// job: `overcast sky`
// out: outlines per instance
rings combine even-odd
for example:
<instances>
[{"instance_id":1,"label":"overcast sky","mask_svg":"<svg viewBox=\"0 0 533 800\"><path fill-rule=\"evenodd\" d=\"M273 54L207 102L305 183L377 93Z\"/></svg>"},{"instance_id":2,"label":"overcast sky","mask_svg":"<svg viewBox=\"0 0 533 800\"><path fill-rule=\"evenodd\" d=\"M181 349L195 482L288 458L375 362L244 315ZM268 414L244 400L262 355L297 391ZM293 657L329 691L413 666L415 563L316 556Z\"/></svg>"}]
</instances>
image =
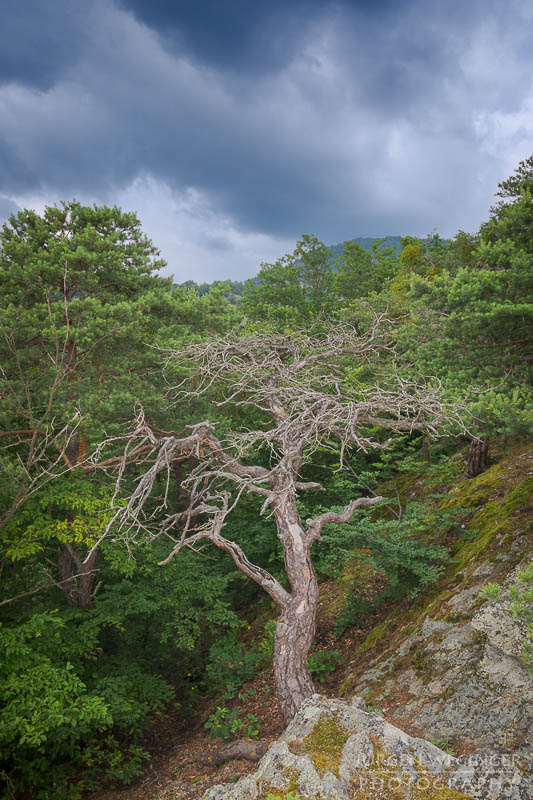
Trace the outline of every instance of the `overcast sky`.
<instances>
[{"instance_id":1,"label":"overcast sky","mask_svg":"<svg viewBox=\"0 0 533 800\"><path fill-rule=\"evenodd\" d=\"M256 274L261 261L272 261L293 248L301 233L313 233L329 244L356 237L401 234L425 235L435 229L447 237L461 229L475 232L486 217L498 182L512 173L519 161L533 153L533 3L529 0L382 0L333 2L293 0L2 0L0 4L0 219L22 206L41 210L47 204L74 197L85 202L116 204L137 212L177 280L242 279Z\"/></svg>"}]
</instances>

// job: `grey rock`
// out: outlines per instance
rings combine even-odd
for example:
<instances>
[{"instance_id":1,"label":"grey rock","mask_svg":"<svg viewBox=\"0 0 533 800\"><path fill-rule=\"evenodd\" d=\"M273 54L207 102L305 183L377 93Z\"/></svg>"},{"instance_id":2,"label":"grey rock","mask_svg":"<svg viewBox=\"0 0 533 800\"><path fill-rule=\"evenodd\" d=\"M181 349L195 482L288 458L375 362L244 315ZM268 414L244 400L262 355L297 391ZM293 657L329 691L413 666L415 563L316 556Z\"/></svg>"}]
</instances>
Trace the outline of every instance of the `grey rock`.
<instances>
[{"instance_id":1,"label":"grey rock","mask_svg":"<svg viewBox=\"0 0 533 800\"><path fill-rule=\"evenodd\" d=\"M356 709L364 711L366 708L366 702L363 697L360 697L356 695L354 696L353 696L350 702L350 705Z\"/></svg>"},{"instance_id":2,"label":"grey rock","mask_svg":"<svg viewBox=\"0 0 533 800\"><path fill-rule=\"evenodd\" d=\"M427 639L434 634L450 630L452 625L443 621L439 620L434 620L430 617L426 616L423 622L421 630L422 635L424 639Z\"/></svg>"},{"instance_id":3,"label":"grey rock","mask_svg":"<svg viewBox=\"0 0 533 800\"><path fill-rule=\"evenodd\" d=\"M508 655L515 656L519 654L525 640L525 630L519 621L510 616L509 609L510 605L507 601L485 605L473 618L471 624L474 629L485 634L491 645Z\"/></svg>"},{"instance_id":4,"label":"grey rock","mask_svg":"<svg viewBox=\"0 0 533 800\"><path fill-rule=\"evenodd\" d=\"M354 734L348 739L343 749L339 771L339 778L347 785L351 782L358 769L369 767L373 761L374 755L374 747L371 740L367 734L361 731Z\"/></svg>"},{"instance_id":5,"label":"grey rock","mask_svg":"<svg viewBox=\"0 0 533 800\"><path fill-rule=\"evenodd\" d=\"M445 622L426 616L421 626L402 642L395 652L361 676L355 688L359 694L369 694L378 699L386 686L389 697L397 693L402 699L394 711L400 719L408 719L427 737L440 739L455 738L474 748L511 747L522 753L533 738L533 676L520 658L524 634L521 623L507 613L509 607L505 592L516 578L519 567L504 582L504 600L485 604L473 613L481 586L478 578L474 585L467 586L446 601L454 616L472 619L458 623ZM417 659L422 651L424 669L414 669L408 658L416 653Z\"/></svg>"},{"instance_id":6,"label":"grey rock","mask_svg":"<svg viewBox=\"0 0 533 800\"><path fill-rule=\"evenodd\" d=\"M216 786L204 794L203 800L257 800L268 787L285 792L295 784L300 799L349 800L354 785L369 785L369 781L375 780L383 768L390 779L405 787L409 798L409 785L424 782L450 786L480 800L523 800L533 797L533 785L525 773L511 756L485 750L467 758L459 759L445 753L430 742L409 735L377 715L364 712L359 701L351 704L340 700L330 700L315 694L302 707L282 736L263 757L256 772L241 779L234 785ZM344 745L340 759L338 776L329 770L320 775L312 759L312 753L291 753L291 742L302 743L319 721L333 717L351 733Z\"/></svg>"},{"instance_id":7,"label":"grey rock","mask_svg":"<svg viewBox=\"0 0 533 800\"><path fill-rule=\"evenodd\" d=\"M482 587L478 584L464 589L451 597L448 601L448 605L457 612L458 612L464 615L470 611L476 600Z\"/></svg>"},{"instance_id":8,"label":"grey rock","mask_svg":"<svg viewBox=\"0 0 533 800\"><path fill-rule=\"evenodd\" d=\"M508 755L486 750L480 750L473 754L457 760L452 771L448 775L448 784L457 790L485 800L498 800L503 797L509 800L531 800L533 787L529 779L517 765L512 757Z\"/></svg>"},{"instance_id":9,"label":"grey rock","mask_svg":"<svg viewBox=\"0 0 533 800\"><path fill-rule=\"evenodd\" d=\"M487 577L493 572L493 568L489 561L485 561L475 569L471 572L471 577L475 578L482 577Z\"/></svg>"},{"instance_id":10,"label":"grey rock","mask_svg":"<svg viewBox=\"0 0 533 800\"><path fill-rule=\"evenodd\" d=\"M202 800L256 800L260 795L259 789L253 775L247 775L242 778L235 784L216 785L212 787L202 796Z\"/></svg>"}]
</instances>

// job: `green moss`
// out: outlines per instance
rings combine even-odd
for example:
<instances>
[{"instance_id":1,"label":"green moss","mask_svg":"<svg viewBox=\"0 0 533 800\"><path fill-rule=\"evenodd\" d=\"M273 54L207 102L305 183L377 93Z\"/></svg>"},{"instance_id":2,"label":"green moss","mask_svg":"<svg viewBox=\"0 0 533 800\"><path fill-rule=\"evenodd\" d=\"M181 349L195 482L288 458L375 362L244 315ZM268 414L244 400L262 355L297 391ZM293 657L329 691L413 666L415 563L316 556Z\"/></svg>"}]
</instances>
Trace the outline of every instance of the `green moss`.
<instances>
[{"instance_id":1,"label":"green moss","mask_svg":"<svg viewBox=\"0 0 533 800\"><path fill-rule=\"evenodd\" d=\"M336 717L321 717L316 724L312 732L301 742L290 742L289 746L292 752L299 754L306 754L310 756L316 769L321 777L327 770L338 777L341 757L344 746L350 735L349 731L341 725Z\"/></svg>"},{"instance_id":2,"label":"green moss","mask_svg":"<svg viewBox=\"0 0 533 800\"><path fill-rule=\"evenodd\" d=\"M473 508L487 502L496 489L501 488L503 468L503 464L496 464L476 477L471 479L464 479L456 484L451 491L448 500L444 503L444 507L461 506L467 508Z\"/></svg>"},{"instance_id":3,"label":"green moss","mask_svg":"<svg viewBox=\"0 0 533 800\"><path fill-rule=\"evenodd\" d=\"M428 657L424 646L422 646L416 650L411 659L413 667L416 673L423 681L426 685L431 680L432 674L432 666L431 661Z\"/></svg>"},{"instance_id":4,"label":"green moss","mask_svg":"<svg viewBox=\"0 0 533 800\"><path fill-rule=\"evenodd\" d=\"M374 648L379 641L384 637L386 632L391 626L390 622L384 622L372 629L372 630L358 649L363 652Z\"/></svg>"},{"instance_id":5,"label":"green moss","mask_svg":"<svg viewBox=\"0 0 533 800\"><path fill-rule=\"evenodd\" d=\"M289 780L289 784L287 790L282 790L268 786L264 787L259 800L304 800L304 798L299 796L297 791L299 774L296 770L284 770L284 774Z\"/></svg>"},{"instance_id":6,"label":"green moss","mask_svg":"<svg viewBox=\"0 0 533 800\"><path fill-rule=\"evenodd\" d=\"M376 709L376 704L379 700L383 698L384 687L386 680L384 679L375 683L374 683L365 697L367 711Z\"/></svg>"},{"instance_id":7,"label":"green moss","mask_svg":"<svg viewBox=\"0 0 533 800\"><path fill-rule=\"evenodd\" d=\"M464 543L456 552L453 559L453 564L463 569L470 565L475 566L485 554L497 534L508 535L516 525L516 513L522 505L526 506L530 503L533 492L533 477L529 477L517 485L500 500L488 502L474 514L468 527L479 530L479 535L471 541Z\"/></svg>"}]
</instances>

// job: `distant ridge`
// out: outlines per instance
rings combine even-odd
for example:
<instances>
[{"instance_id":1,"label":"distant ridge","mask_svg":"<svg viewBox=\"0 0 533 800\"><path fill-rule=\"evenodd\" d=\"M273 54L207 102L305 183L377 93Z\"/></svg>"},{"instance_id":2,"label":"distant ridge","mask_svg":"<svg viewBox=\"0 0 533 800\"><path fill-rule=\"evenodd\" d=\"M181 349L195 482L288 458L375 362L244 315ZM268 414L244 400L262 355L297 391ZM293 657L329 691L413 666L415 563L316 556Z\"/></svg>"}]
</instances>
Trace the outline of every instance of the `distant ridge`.
<instances>
[{"instance_id":1,"label":"distant ridge","mask_svg":"<svg viewBox=\"0 0 533 800\"><path fill-rule=\"evenodd\" d=\"M357 237L348 241L357 242L364 250L370 250L375 241L381 241L381 247L387 248L394 247L399 253L401 249L400 241L403 237L399 235L390 236L380 237ZM345 242L332 245L328 245L329 249L337 256L341 255Z\"/></svg>"},{"instance_id":2,"label":"distant ridge","mask_svg":"<svg viewBox=\"0 0 533 800\"><path fill-rule=\"evenodd\" d=\"M245 281L233 281L227 278L221 279L208 283L197 284L195 281L190 280L180 283L174 284L175 287L184 288L195 288L201 297L208 292L213 285L230 280L230 287L229 298L241 296L244 288ZM400 243L402 236L398 235L396 236L374 237L358 237L351 240L345 240L356 242L365 250L370 250L375 241L381 242L381 247L385 248L394 247L399 254L401 247ZM346 241L332 245L327 245L335 257L339 257L342 253ZM257 281L255 276L250 280Z\"/></svg>"}]
</instances>

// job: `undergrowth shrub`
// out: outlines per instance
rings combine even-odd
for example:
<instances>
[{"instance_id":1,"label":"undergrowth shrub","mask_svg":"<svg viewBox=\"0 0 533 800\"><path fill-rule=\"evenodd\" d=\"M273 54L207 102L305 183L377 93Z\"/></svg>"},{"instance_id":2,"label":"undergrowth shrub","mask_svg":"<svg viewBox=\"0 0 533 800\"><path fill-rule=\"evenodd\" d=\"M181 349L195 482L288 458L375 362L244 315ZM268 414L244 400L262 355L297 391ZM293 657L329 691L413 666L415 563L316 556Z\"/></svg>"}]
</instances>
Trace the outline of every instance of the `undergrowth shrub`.
<instances>
[{"instance_id":1,"label":"undergrowth shrub","mask_svg":"<svg viewBox=\"0 0 533 800\"><path fill-rule=\"evenodd\" d=\"M338 665L343 659L342 654L338 651L335 650L331 651L319 651L309 656L308 661L308 665L310 673L318 682L323 683L332 672L334 672Z\"/></svg>"},{"instance_id":2,"label":"undergrowth shrub","mask_svg":"<svg viewBox=\"0 0 533 800\"><path fill-rule=\"evenodd\" d=\"M363 628L365 616L378 608L383 603L386 598L384 593L376 597L370 598L359 592L353 586L353 592L348 595L344 607L334 622L333 629L335 635L340 636L346 630L350 628Z\"/></svg>"},{"instance_id":3,"label":"undergrowth shrub","mask_svg":"<svg viewBox=\"0 0 533 800\"><path fill-rule=\"evenodd\" d=\"M350 545L349 554L352 558L356 547L362 562L370 566L374 573L386 579L384 587L373 596L361 591L356 580L344 607L337 619L334 628L336 635L340 635L345 629L354 626L359 627L363 624L365 616L373 612L387 599L406 597L410 600L415 599L420 592L438 580L449 557L449 549L438 542L443 533L451 529L461 533L458 523L465 511L459 507L439 510L435 503L438 498L434 497L434 504L414 502L408 503L399 519L383 519L370 512L362 512L344 531L339 527L332 533L328 543L330 549L336 541L342 549Z\"/></svg>"},{"instance_id":4,"label":"undergrowth shrub","mask_svg":"<svg viewBox=\"0 0 533 800\"><path fill-rule=\"evenodd\" d=\"M149 714L161 709L172 696L172 687L157 676L143 673L138 664L130 664L128 679L98 678L89 681L76 664L75 648L66 646L65 635L67 631L64 620L52 611L35 614L23 625L0 628L0 639L4 655L0 669L0 702L2 706L0 732L0 771L11 786L12 797L30 791L35 800L78 798L87 789L96 789L102 780L119 779L127 783L139 773L142 761L148 756L138 742Z\"/></svg>"},{"instance_id":5,"label":"undergrowth shrub","mask_svg":"<svg viewBox=\"0 0 533 800\"><path fill-rule=\"evenodd\" d=\"M230 711L225 707L217 707L216 711L212 713L203 726L210 731L210 739L216 739L231 740L237 738L257 738L262 723L256 716L251 713L247 713L243 719L240 715L239 709L235 708Z\"/></svg>"},{"instance_id":6,"label":"undergrowth shrub","mask_svg":"<svg viewBox=\"0 0 533 800\"><path fill-rule=\"evenodd\" d=\"M222 694L225 699L232 699L244 683L252 678L257 665L261 659L261 655L256 648L246 649L243 644L238 641L235 634L230 634L215 641L210 648L205 670L206 686L210 692Z\"/></svg>"}]
</instances>

